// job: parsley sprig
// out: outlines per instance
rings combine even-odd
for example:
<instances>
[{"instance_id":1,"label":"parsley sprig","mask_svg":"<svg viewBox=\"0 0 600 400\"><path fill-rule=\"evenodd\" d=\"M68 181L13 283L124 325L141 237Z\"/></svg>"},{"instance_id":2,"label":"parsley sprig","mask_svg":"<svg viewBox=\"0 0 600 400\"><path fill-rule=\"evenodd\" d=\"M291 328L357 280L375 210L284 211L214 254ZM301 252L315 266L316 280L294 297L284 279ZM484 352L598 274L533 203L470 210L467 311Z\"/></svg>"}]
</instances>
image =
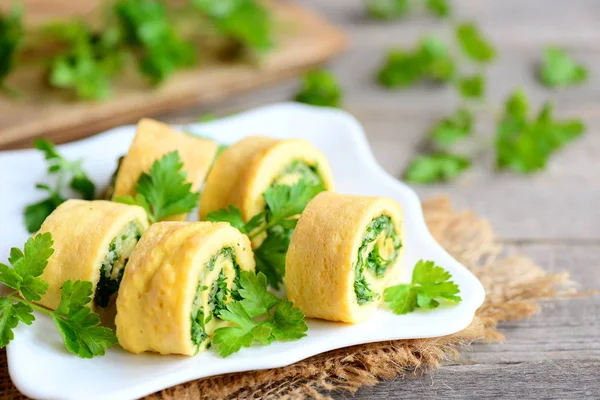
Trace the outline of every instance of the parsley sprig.
<instances>
[{"instance_id":1,"label":"parsley sprig","mask_svg":"<svg viewBox=\"0 0 600 400\"><path fill-rule=\"evenodd\" d=\"M168 17L165 3L151 0L118 0L114 5L114 12L117 18L123 41L133 53L138 61L139 70L154 84L160 83L177 70L194 64L195 58L195 51L192 45L180 37L175 28L176 26Z\"/></svg>"},{"instance_id":2,"label":"parsley sprig","mask_svg":"<svg viewBox=\"0 0 600 400\"><path fill-rule=\"evenodd\" d=\"M192 3L199 12L211 19L220 33L226 37L235 41L252 50L263 52L269 50L273 45L271 16L268 10L262 2L253 0L220 1L208 0L191 0Z\"/></svg>"},{"instance_id":3,"label":"parsley sprig","mask_svg":"<svg viewBox=\"0 0 600 400\"><path fill-rule=\"evenodd\" d=\"M285 269L285 256L299 215L313 198L324 189L322 185L307 179L302 179L293 185L276 185L267 189L263 195L267 205L266 210L257 214L245 223L238 208L230 205L227 209L212 212L207 215L207 220L217 222L228 222L239 230L253 239L266 232L268 236L254 252L258 271L265 274L271 286L278 289L283 280Z\"/></svg>"},{"instance_id":4,"label":"parsley sprig","mask_svg":"<svg viewBox=\"0 0 600 400\"><path fill-rule=\"evenodd\" d=\"M289 301L281 300L267 290L267 277L261 273L255 274L249 271L241 271L239 295L241 300L228 303L225 310L221 311L219 315L221 319L230 322L233 326L219 328L215 330L212 344L216 345L216 350L222 357L226 357L238 351L243 347L249 347L256 342L267 345L276 340L286 341L299 339L305 336L308 328L304 320L305 315Z\"/></svg>"},{"instance_id":5,"label":"parsley sprig","mask_svg":"<svg viewBox=\"0 0 600 400\"><path fill-rule=\"evenodd\" d=\"M114 201L132 205L138 205L145 209L151 223L161 221L170 216L188 213L194 209L198 203L200 194L192 191L192 184L186 181L187 174L183 169L184 165L180 158L178 150L166 154L159 160L154 161L148 173L142 173L138 179L135 196L117 196Z\"/></svg>"},{"instance_id":6,"label":"parsley sprig","mask_svg":"<svg viewBox=\"0 0 600 400\"><path fill-rule=\"evenodd\" d=\"M496 152L496 166L501 169L510 169L523 173L530 173L545 168L549 157L556 151L583 134L586 126L579 120L556 120L553 116L553 106L551 102L546 102L536 117L530 120L529 115L529 103L525 93L522 89L516 89L506 101L503 115L497 127L495 144Z\"/></svg>"},{"instance_id":7,"label":"parsley sprig","mask_svg":"<svg viewBox=\"0 0 600 400\"><path fill-rule=\"evenodd\" d=\"M588 73L587 68L579 64L569 56L566 51L558 47L550 46L545 49L542 62L540 67L538 76L540 81L546 86L551 87L557 87L583 83L587 78Z\"/></svg>"},{"instance_id":8,"label":"parsley sprig","mask_svg":"<svg viewBox=\"0 0 600 400\"><path fill-rule=\"evenodd\" d=\"M118 342L114 333L110 328L100 326L100 317L92 311L88 305L91 301L92 295L92 283L87 281L66 281L61 290L61 299L59 305L55 311L47 309L32 302L41 300L48 288L48 283L40 278L47 264L50 257L54 252L53 247L53 240L50 232L34 236L26 241L23 251L17 248L11 248L9 262L13 268L0 262L0 281L16 291L0 298L0 347L5 347L14 337L13 329L21 322L30 325L35 321L34 310L41 312L52 318L62 337L68 351L82 358L90 358L105 354L105 350ZM18 295L20 291L22 298Z\"/></svg>"},{"instance_id":9,"label":"parsley sprig","mask_svg":"<svg viewBox=\"0 0 600 400\"><path fill-rule=\"evenodd\" d=\"M49 83L54 87L72 91L77 98L89 100L105 99L111 95L111 80L119 71L123 64L122 52L117 47L117 40L109 30L100 35L93 32L79 21L59 23L44 28L44 34L54 38L63 49L49 61Z\"/></svg>"},{"instance_id":10,"label":"parsley sprig","mask_svg":"<svg viewBox=\"0 0 600 400\"><path fill-rule=\"evenodd\" d=\"M4 84L4 80L14 67L17 51L24 35L22 21L22 10L17 7L13 7L11 11L5 14L0 11L0 53L3 57L0 57L0 90L5 89Z\"/></svg>"},{"instance_id":11,"label":"parsley sprig","mask_svg":"<svg viewBox=\"0 0 600 400\"><path fill-rule=\"evenodd\" d=\"M377 19L388 20L396 19L406 15L410 12L420 3L424 3L426 11L439 18L445 18L451 14L451 8L448 0L426 0L425 2L408 0L365 0L365 6L370 16Z\"/></svg>"},{"instance_id":12,"label":"parsley sprig","mask_svg":"<svg viewBox=\"0 0 600 400\"><path fill-rule=\"evenodd\" d=\"M389 287L384 290L384 300L395 314L402 315L413 311L418 308L429 309L437 308L440 304L440 300L444 300L452 303L457 303L463 300L458 295L460 292L458 285L451 281L452 275L447 271L441 267L435 265L434 261L428 261L420 260L415 266L413 271L411 284L400 284L395 286Z\"/></svg>"},{"instance_id":13,"label":"parsley sprig","mask_svg":"<svg viewBox=\"0 0 600 400\"><path fill-rule=\"evenodd\" d=\"M49 214L69 197L65 192L67 185L75 192L79 194L83 199L90 200L94 198L95 186L82 167L82 160L71 161L66 159L58 153L54 145L48 139L36 139L34 143L35 147L43 153L48 164L48 173L51 175L56 175L56 183L53 188L50 185L38 183L35 188L48 192L48 198L36 203L27 206L24 211L24 217L27 230L31 233L36 232L40 227Z\"/></svg>"},{"instance_id":14,"label":"parsley sprig","mask_svg":"<svg viewBox=\"0 0 600 400\"><path fill-rule=\"evenodd\" d=\"M323 69L318 69L306 73L302 78L301 84L294 98L295 101L311 105L333 107L340 107L342 99L342 91L337 79L333 73Z\"/></svg>"}]
</instances>

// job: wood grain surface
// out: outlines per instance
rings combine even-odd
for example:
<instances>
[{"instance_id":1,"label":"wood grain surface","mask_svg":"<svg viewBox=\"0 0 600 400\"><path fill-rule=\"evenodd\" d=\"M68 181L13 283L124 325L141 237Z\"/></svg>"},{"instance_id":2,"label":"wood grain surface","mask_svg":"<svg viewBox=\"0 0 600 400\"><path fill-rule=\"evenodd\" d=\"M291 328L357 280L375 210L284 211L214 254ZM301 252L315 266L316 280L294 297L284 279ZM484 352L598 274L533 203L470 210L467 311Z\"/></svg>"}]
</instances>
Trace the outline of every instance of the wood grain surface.
<instances>
[{"instance_id":1,"label":"wood grain surface","mask_svg":"<svg viewBox=\"0 0 600 400\"><path fill-rule=\"evenodd\" d=\"M600 2L596 0L462 0L453 2L457 20L474 19L498 47L499 57L488 70L489 110L479 113L477 140L481 154L474 168L456 183L414 187L422 198L448 192L459 207L471 208L489 219L509 251L530 256L550 271L569 271L582 290L600 288ZM600 398L600 296L544 304L542 311L529 320L506 323L500 327L507 338L503 344L474 344L472 350L463 354L464 365L451 365L424 377L390 381L358 392L354 397L347 393L334 393L335 398L381 399L494 398ZM422 34L434 32L451 39L450 27L422 15L391 23L374 22L365 18L361 0L306 0L302 3L309 5L350 32L352 48L331 65L345 87L345 108L357 117L363 125L376 157L388 172L399 178L408 162L418 151L426 130L438 118L458 106L458 99L450 88L424 85L403 91L387 91L373 83L373 76L388 47L413 45ZM508 93L517 86L524 87L536 106L547 99L555 100L558 115L582 117L589 128L584 136L553 157L546 171L530 176L493 172L490 148L496 114ZM561 45L590 68L590 81L581 87L552 90L539 86L533 73L544 47L550 44ZM292 82L206 107L201 106L163 116L169 122L188 122L209 111L222 115L268 103L289 99L298 83Z\"/></svg>"},{"instance_id":2,"label":"wood grain surface","mask_svg":"<svg viewBox=\"0 0 600 400\"><path fill-rule=\"evenodd\" d=\"M294 76L336 55L346 47L345 35L340 30L326 22L318 15L292 1L272 2L272 12L277 28L276 49L256 62L224 63L205 53L198 67L177 73L153 91L134 71L126 71L114 85L114 95L106 101L92 102L75 102L63 93L50 90L45 86L37 69L23 68L10 76L5 85L18 91L19 96L12 98L0 95L0 149L26 147L31 145L32 138L40 136L47 137L58 143L76 139L125 123L135 123L139 118L173 110L192 104L217 100ZM43 5L49 2L36 0Z\"/></svg>"}]
</instances>

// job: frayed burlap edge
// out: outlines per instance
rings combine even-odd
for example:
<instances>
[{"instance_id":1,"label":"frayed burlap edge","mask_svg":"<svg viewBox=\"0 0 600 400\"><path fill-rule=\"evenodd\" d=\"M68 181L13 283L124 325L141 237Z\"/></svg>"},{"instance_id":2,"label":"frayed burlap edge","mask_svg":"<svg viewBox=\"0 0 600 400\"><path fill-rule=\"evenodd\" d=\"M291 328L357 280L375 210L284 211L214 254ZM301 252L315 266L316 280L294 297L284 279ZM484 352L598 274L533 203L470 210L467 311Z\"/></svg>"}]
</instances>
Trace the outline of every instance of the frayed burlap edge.
<instances>
[{"instance_id":1,"label":"frayed burlap edge","mask_svg":"<svg viewBox=\"0 0 600 400\"><path fill-rule=\"evenodd\" d=\"M525 318L539 310L539 302L543 300L570 297L576 295L570 284L568 273L548 274L528 258L520 256L502 256L502 251L488 222L469 211L459 212L452 209L449 198L439 197L423 203L424 212L430 231L446 250L478 276L486 289L486 299L470 326L457 334L438 338L392 341L361 345L328 352L282 368L224 375L185 383L150 396L149 399L279 399L327 398L323 393L333 390L347 390L353 392L363 386L373 385L381 380L425 371L437 368L445 362L457 360L460 349L475 341L499 341L505 337L495 329L499 322ZM0 384L0 397L13 398L20 396L9 379L5 352L1 352L0 361L2 368L2 380Z\"/></svg>"}]
</instances>

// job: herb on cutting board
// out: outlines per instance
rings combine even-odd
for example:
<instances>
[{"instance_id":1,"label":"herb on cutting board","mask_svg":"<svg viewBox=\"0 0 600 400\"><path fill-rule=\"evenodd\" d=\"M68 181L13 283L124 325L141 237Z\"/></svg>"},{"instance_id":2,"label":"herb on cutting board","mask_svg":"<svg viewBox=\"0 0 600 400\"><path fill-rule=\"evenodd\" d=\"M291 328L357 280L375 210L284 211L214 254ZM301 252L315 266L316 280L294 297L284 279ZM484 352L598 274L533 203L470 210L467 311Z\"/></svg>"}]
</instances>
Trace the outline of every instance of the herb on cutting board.
<instances>
[{"instance_id":1,"label":"herb on cutting board","mask_svg":"<svg viewBox=\"0 0 600 400\"><path fill-rule=\"evenodd\" d=\"M7 75L14 69L15 59L19 45L23 38L22 14L22 10L14 6L13 8L9 13L5 14L0 13L0 53L2 56L0 59L0 89L5 89L3 82Z\"/></svg>"},{"instance_id":2,"label":"herb on cutting board","mask_svg":"<svg viewBox=\"0 0 600 400\"><path fill-rule=\"evenodd\" d=\"M100 318L89 306L93 292L91 281L67 281L62 285L60 302L56 310L50 310L33 303L39 301L48 289L48 283L40 277L54 252L52 234L44 233L28 239L23 250L11 248L9 262L13 268L0 262L0 282L16 291L0 297L0 347L5 347L14 337L13 329L21 322L30 325L35 321L34 310L41 312L51 317L63 340L68 351L82 358L88 358L104 355L106 349L117 343L116 336L110 328L100 326Z\"/></svg>"},{"instance_id":3,"label":"herb on cutting board","mask_svg":"<svg viewBox=\"0 0 600 400\"><path fill-rule=\"evenodd\" d=\"M27 206L24 211L24 216L25 224L29 233L36 232L40 227L48 215L69 197L65 193L67 186L86 200L90 200L94 198L95 186L82 167L82 160L71 161L66 159L58 153L54 145L48 139L36 139L34 143L35 147L43 153L48 164L48 174L56 176L56 182L54 187L47 184L37 183L36 188L48 192L48 197L41 201Z\"/></svg>"},{"instance_id":4,"label":"herb on cutting board","mask_svg":"<svg viewBox=\"0 0 600 400\"><path fill-rule=\"evenodd\" d=\"M305 73L302 78L300 86L294 97L294 101L317 106L336 107L340 107L343 95L342 90L335 75L331 72L323 69L318 69Z\"/></svg>"},{"instance_id":5,"label":"herb on cutting board","mask_svg":"<svg viewBox=\"0 0 600 400\"><path fill-rule=\"evenodd\" d=\"M139 71L153 85L159 84L179 70L196 65L203 51L210 51L218 55L221 51L220 47L231 47L231 42L236 43L236 55L261 53L273 48L273 23L268 7L258 0L242 0L231 2L215 2L203 0L192 0L185 2L165 2L157 0L114 0L108 4L101 20L92 25L77 19L56 22L34 29L24 29L21 24L22 14L18 7L7 13L0 12L0 52L3 56L0 62L0 87L9 73L19 69L37 65L46 72L43 76L50 87L66 90L77 99L88 100L108 99L112 93L111 87L117 77L123 75L130 59L135 60Z\"/></svg>"}]
</instances>

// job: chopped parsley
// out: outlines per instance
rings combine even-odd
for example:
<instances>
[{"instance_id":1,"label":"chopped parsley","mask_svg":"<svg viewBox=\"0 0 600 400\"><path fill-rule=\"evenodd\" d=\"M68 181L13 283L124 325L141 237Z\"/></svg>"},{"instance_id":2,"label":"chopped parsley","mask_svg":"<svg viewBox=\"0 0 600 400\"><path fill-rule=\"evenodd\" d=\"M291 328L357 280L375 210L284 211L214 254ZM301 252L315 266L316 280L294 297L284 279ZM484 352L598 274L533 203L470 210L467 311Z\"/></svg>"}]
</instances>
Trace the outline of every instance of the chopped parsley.
<instances>
[{"instance_id":1,"label":"chopped parsley","mask_svg":"<svg viewBox=\"0 0 600 400\"><path fill-rule=\"evenodd\" d=\"M368 270L375 278L381 278L385 273L390 265L396 262L402 243L390 217L385 214L373 219L367 227L363 240L358 250L356 263L354 265L355 278L354 279L354 290L358 304L361 305L371 302L379 296L371 289L365 275ZM379 238L383 238L383 245L387 246L390 239L392 251L385 258L380 249Z\"/></svg>"},{"instance_id":2,"label":"chopped parsley","mask_svg":"<svg viewBox=\"0 0 600 400\"><path fill-rule=\"evenodd\" d=\"M130 222L122 233L111 241L108 251L101 265L100 272L100 278L96 288L94 299L94 304L102 308L106 308L109 304L111 297L118 291L125 269L128 259L135 246L141 237L139 229L135 222Z\"/></svg>"}]
</instances>

